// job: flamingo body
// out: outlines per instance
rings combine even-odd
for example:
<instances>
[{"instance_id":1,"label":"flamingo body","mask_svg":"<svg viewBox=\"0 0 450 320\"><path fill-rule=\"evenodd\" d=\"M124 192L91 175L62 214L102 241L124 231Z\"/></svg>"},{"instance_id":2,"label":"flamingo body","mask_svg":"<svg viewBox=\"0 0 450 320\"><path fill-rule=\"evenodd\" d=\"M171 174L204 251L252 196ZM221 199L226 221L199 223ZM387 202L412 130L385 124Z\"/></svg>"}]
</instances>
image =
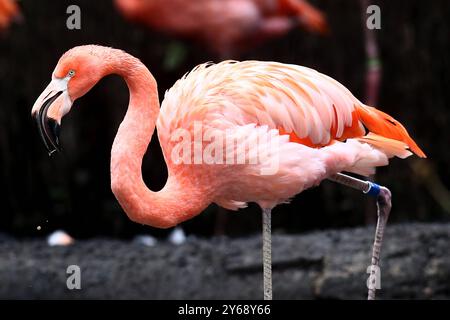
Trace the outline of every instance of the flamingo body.
<instances>
[{"instance_id":1,"label":"flamingo body","mask_svg":"<svg viewBox=\"0 0 450 320\"><path fill-rule=\"evenodd\" d=\"M70 110L71 103L85 93L106 74L116 73L123 76L130 90L130 102L127 113L118 130L111 153L111 187L117 199L132 220L157 227L171 227L198 214L212 202L229 209L245 208L247 202L256 202L263 208L271 208L336 173L343 171L371 174L376 166L386 165L390 156L405 158L413 152L422 157L426 157L400 123L386 114L361 103L341 84L329 77L309 68L272 62L250 61L238 62L228 61L217 64L200 65L181 79L167 92L160 109L155 81L146 67L137 59L119 50L97 46L81 46L70 50L61 58L53 74L53 80L37 100L32 111L35 116L60 123L62 116ZM165 188L158 192L153 192L146 187L141 175L142 160L156 124L169 175ZM196 125L202 126L202 138L199 145L188 139L191 149L197 148L204 154L212 140L223 136L238 143L223 145L210 153L216 162L197 161L192 153L180 163L173 154L179 155L180 131L190 138L196 136ZM237 158L242 155L246 163L227 163L225 155L230 152ZM49 144L54 142L45 126L41 131ZM44 105L46 115L41 112ZM203 137L206 131L210 137Z\"/></svg>"},{"instance_id":2,"label":"flamingo body","mask_svg":"<svg viewBox=\"0 0 450 320\"><path fill-rule=\"evenodd\" d=\"M6 30L10 24L13 19L19 15L19 8L15 1L16 0L0 0L0 31Z\"/></svg>"},{"instance_id":3,"label":"flamingo body","mask_svg":"<svg viewBox=\"0 0 450 320\"><path fill-rule=\"evenodd\" d=\"M316 32L325 33L328 28L323 14L303 0L198 0L194 1L176 0L115 0L116 6L127 19L143 24L155 30L179 37L192 39L202 44L214 53L224 56L239 53L251 48L267 39L283 35L300 24L309 30Z\"/></svg>"},{"instance_id":4,"label":"flamingo body","mask_svg":"<svg viewBox=\"0 0 450 320\"><path fill-rule=\"evenodd\" d=\"M194 135L193 125L197 120L210 130L227 131L242 145L246 146L245 150L236 149L235 153L246 152L247 156L258 153L250 148L271 149L265 160L257 165L230 166L222 165L198 167L202 174L208 172L206 180L200 183L210 188L213 183L217 194L213 201L229 209L245 207L247 202L257 202L264 208L271 208L307 188L317 184L330 175L342 171L348 171L366 175L373 173L374 167L387 164L387 158L394 156L404 158L410 155L408 148L415 150L420 156L424 155L400 123L389 116L360 102L343 86L333 79L310 68L273 62L251 61L238 62L226 61L221 63L200 65L180 80L166 93L157 123L160 142L167 162L172 172L180 171L180 166L171 164L170 157L174 143L169 140L179 128L185 128ZM273 174L257 174L271 167L271 162L280 168ZM367 137L364 125L374 129ZM273 143L260 145L260 141Z\"/></svg>"}]
</instances>

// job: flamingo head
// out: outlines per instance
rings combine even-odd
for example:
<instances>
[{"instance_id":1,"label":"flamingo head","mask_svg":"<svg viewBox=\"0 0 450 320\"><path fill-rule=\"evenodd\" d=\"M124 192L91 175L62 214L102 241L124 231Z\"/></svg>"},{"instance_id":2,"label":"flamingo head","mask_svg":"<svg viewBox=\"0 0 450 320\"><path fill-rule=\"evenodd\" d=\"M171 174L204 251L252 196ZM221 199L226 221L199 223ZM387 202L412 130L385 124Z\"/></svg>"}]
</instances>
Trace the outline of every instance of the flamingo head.
<instances>
[{"instance_id":1,"label":"flamingo head","mask_svg":"<svg viewBox=\"0 0 450 320\"><path fill-rule=\"evenodd\" d=\"M52 80L40 95L35 102L32 109L32 116L36 121L40 135L50 155L56 151L60 151L59 133L62 118L71 110L74 101L85 94L104 76L108 73L107 68L105 68L105 58L100 55L97 46L80 46L67 51L60 59L52 75Z\"/></svg>"}]
</instances>

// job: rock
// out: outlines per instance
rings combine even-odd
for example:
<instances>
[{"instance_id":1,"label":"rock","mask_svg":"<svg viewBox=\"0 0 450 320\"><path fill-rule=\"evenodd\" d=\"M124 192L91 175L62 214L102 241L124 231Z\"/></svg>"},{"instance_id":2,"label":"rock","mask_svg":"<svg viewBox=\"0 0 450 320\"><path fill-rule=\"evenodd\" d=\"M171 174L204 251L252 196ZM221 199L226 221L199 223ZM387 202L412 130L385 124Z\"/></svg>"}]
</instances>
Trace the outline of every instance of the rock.
<instances>
[{"instance_id":1,"label":"rock","mask_svg":"<svg viewBox=\"0 0 450 320\"><path fill-rule=\"evenodd\" d=\"M208 239L188 238L181 246L163 242L151 247L137 246L131 242L103 239L81 240L68 247L49 247L44 240L11 241L0 241L0 298L41 299L77 299L262 299L261 238L256 235L247 238L229 239L224 237ZM365 299L367 294L366 282L368 275L365 270L369 264L374 227L316 232L303 235L273 235L273 277L274 299ZM388 226L382 253L381 268L381 290L376 292L379 299L450 299L450 257L447 252L450 245L450 224L403 224ZM66 284L68 266L74 264L81 268L81 290L68 290Z\"/></svg>"}]
</instances>

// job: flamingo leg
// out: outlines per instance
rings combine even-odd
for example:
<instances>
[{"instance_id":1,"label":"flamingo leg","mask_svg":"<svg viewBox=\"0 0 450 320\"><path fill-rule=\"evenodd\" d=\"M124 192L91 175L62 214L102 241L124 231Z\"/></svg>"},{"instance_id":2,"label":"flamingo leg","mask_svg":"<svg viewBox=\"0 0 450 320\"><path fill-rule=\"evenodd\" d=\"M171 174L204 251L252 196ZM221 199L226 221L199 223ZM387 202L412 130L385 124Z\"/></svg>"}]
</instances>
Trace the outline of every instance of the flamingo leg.
<instances>
[{"instance_id":1,"label":"flamingo leg","mask_svg":"<svg viewBox=\"0 0 450 320\"><path fill-rule=\"evenodd\" d=\"M263 282L264 300L272 300L272 250L271 227L271 209L262 209L263 221L263 231L262 235L263 247Z\"/></svg>"},{"instance_id":2,"label":"flamingo leg","mask_svg":"<svg viewBox=\"0 0 450 320\"><path fill-rule=\"evenodd\" d=\"M369 290L368 293L368 300L375 300L375 293L376 289L379 289L380 271L379 267L380 255L384 232L385 228L390 212L392 206L391 201L392 196L390 190L384 187L380 187L380 193L377 198L377 216L378 216L374 242L373 246L371 263L370 270L370 275L368 283Z\"/></svg>"},{"instance_id":3,"label":"flamingo leg","mask_svg":"<svg viewBox=\"0 0 450 320\"><path fill-rule=\"evenodd\" d=\"M390 190L387 188L368 181L364 181L350 176L339 173L330 177L329 180L354 188L377 198L377 223L374 242L372 252L371 264L369 268L370 274L367 284L368 286L368 300L375 300L375 295L376 289L379 289L380 273L379 263L380 259L380 255L384 232L390 212L392 206L391 201L392 196Z\"/></svg>"}]
</instances>

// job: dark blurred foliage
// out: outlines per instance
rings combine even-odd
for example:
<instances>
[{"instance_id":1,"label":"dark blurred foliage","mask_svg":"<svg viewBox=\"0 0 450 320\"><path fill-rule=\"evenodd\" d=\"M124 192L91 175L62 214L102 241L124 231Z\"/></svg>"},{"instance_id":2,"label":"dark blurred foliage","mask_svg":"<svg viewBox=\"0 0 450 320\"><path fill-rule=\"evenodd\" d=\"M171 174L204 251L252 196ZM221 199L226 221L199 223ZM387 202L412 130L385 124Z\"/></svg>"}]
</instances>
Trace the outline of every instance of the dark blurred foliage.
<instances>
[{"instance_id":1,"label":"dark blurred foliage","mask_svg":"<svg viewBox=\"0 0 450 320\"><path fill-rule=\"evenodd\" d=\"M138 225L130 221L122 211L110 190L109 169L110 148L118 126L125 112L128 99L127 87L119 77L108 77L74 105L71 113L64 118L62 133L63 154L48 157L29 116L34 101L50 80L52 71L62 53L76 45L94 43L120 48L140 58L149 68L159 83L160 96L180 77L199 63L216 59L192 44L158 34L127 22L117 13L111 1L21 0L20 4L25 20L0 37L0 231L22 236L45 234L56 228L63 228L76 237L107 236L128 237L136 233L152 232L161 235L166 232ZM414 1L387 0L373 2L381 6L382 28L377 34L383 67L383 78L378 107L392 115L403 123L430 158L421 161L412 157L406 160L394 159L389 167L381 168L377 174L377 181L390 187L394 194L391 221L449 221L448 192L445 186L450 186L450 154L448 129L449 123L450 82L449 43L450 27L447 21L450 10L450 1ZM240 58L272 60L309 66L327 74L342 82L360 99L364 99L365 54L360 5L358 0L322 1L313 2L327 13L332 32L325 38L296 29L283 39L273 41ZM296 232L313 229L352 227L364 223L365 198L362 194L325 181L321 186L298 195L290 205L281 205L274 210L273 228L286 232ZM260 212L256 205L251 205L249 209L227 213L225 232L230 235L241 235L260 231ZM144 161L143 174L149 187L155 191L164 185L167 173L157 139L154 138ZM217 207L212 205L207 211L183 225L189 234L211 235L216 227ZM66 28L66 9L69 4L78 4L82 11L82 29L71 31ZM35 230L38 225L43 226L41 231Z\"/></svg>"}]
</instances>

